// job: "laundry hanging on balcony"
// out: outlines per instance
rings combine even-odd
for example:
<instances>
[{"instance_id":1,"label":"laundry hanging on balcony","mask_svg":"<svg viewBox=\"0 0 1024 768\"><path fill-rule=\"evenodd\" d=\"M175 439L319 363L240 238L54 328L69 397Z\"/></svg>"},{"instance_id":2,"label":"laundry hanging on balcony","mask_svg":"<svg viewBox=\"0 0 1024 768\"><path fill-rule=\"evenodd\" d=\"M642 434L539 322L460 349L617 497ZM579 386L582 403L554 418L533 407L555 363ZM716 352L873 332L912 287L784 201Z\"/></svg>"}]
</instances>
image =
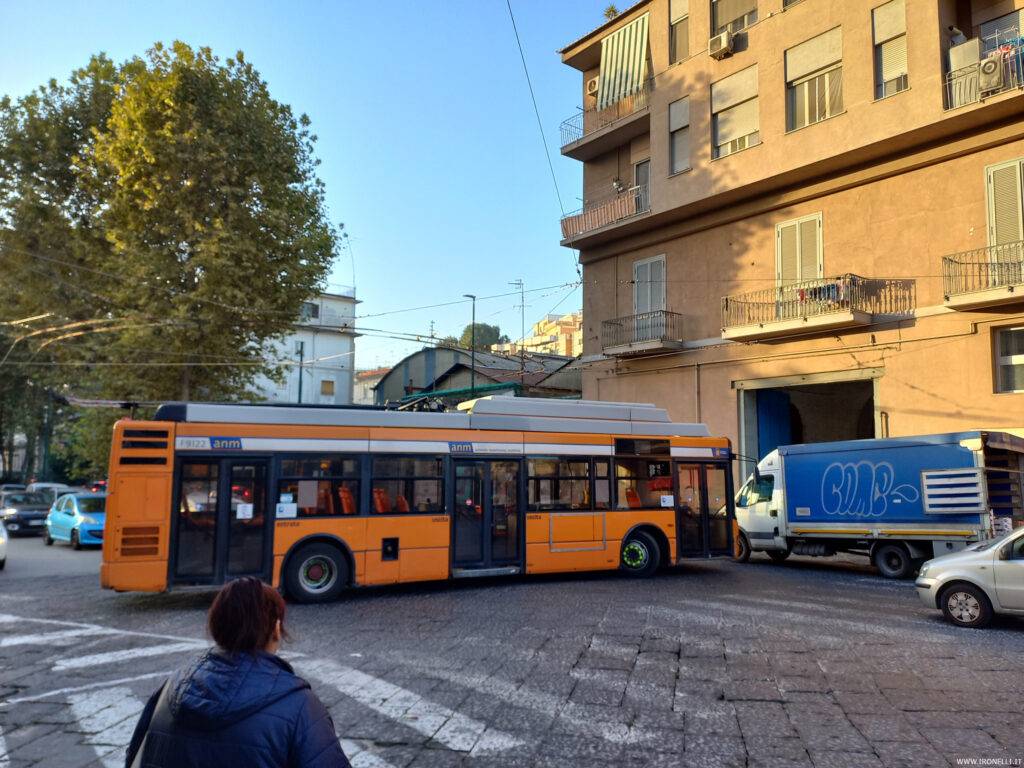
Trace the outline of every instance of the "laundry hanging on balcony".
<instances>
[{"instance_id":1,"label":"laundry hanging on balcony","mask_svg":"<svg viewBox=\"0 0 1024 768\"><path fill-rule=\"evenodd\" d=\"M602 110L643 89L647 77L648 45L648 13L638 18L602 40L601 47L600 75L597 108Z\"/></svg>"}]
</instances>

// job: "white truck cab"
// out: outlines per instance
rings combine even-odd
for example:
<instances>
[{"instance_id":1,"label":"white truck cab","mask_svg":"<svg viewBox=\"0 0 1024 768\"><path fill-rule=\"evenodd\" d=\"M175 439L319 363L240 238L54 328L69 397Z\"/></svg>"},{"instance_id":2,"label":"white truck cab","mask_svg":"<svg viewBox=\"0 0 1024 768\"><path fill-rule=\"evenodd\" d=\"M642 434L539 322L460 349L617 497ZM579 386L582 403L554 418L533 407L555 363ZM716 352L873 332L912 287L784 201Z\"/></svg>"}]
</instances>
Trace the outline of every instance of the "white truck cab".
<instances>
[{"instance_id":1,"label":"white truck cab","mask_svg":"<svg viewBox=\"0 0 1024 768\"><path fill-rule=\"evenodd\" d=\"M756 472L748 478L737 495L735 507L736 520L740 531L736 559L744 562L749 558L751 551L763 551L774 559L782 560L789 556L789 548L785 536L785 512L784 489L781 479L781 460L777 450L773 450L758 462Z\"/></svg>"}]
</instances>

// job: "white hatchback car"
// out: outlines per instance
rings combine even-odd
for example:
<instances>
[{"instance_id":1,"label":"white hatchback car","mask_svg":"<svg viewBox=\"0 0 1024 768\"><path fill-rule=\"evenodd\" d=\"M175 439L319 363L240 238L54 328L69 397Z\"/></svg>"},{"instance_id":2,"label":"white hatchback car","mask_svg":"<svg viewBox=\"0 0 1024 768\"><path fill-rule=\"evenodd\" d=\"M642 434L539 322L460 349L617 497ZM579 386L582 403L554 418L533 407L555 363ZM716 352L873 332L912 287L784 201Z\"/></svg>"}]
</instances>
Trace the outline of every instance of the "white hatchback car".
<instances>
[{"instance_id":1,"label":"white hatchback car","mask_svg":"<svg viewBox=\"0 0 1024 768\"><path fill-rule=\"evenodd\" d=\"M941 610L947 620L959 626L968 627L983 627L989 623L994 613L1024 616L1024 528L1020 528L1000 538L984 541L960 551L929 560L920 567L915 585L921 599L927 607Z\"/></svg>"}]
</instances>

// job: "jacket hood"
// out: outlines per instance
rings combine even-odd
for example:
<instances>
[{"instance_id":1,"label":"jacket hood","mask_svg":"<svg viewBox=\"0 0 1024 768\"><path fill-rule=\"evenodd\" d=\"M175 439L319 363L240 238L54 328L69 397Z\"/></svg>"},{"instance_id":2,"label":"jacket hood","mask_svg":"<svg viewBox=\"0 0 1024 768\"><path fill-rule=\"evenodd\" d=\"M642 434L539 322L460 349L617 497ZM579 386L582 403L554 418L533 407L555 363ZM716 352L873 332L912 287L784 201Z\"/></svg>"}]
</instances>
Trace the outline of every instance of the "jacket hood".
<instances>
[{"instance_id":1,"label":"jacket hood","mask_svg":"<svg viewBox=\"0 0 1024 768\"><path fill-rule=\"evenodd\" d=\"M242 654L232 655L218 648L206 653L195 662L170 680L169 708L175 721L188 728L200 730L218 730L231 725L267 707L295 691L309 688L308 683L296 676L288 663L274 655L262 652L256 655Z\"/></svg>"}]
</instances>

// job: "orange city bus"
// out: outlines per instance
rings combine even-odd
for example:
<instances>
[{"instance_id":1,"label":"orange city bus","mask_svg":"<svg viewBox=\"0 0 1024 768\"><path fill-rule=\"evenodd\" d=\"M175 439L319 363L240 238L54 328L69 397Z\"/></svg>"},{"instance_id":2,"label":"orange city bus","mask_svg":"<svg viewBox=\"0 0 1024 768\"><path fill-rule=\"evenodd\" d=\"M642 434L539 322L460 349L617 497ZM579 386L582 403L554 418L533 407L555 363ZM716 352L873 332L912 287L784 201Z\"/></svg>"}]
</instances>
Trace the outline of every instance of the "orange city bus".
<instances>
[{"instance_id":1,"label":"orange city bus","mask_svg":"<svg viewBox=\"0 0 1024 768\"><path fill-rule=\"evenodd\" d=\"M672 423L663 409L641 404L489 397L462 404L458 413L429 413L344 407L170 403L159 407L152 421L120 420L114 427L101 574L102 586L121 591L165 591L185 586L217 585L237 576L254 575L282 589L295 601L316 602L334 599L347 587L467 577L616 569L641 577L680 560L731 554L734 520L730 443L727 438L710 436L705 425Z\"/></svg>"}]
</instances>

